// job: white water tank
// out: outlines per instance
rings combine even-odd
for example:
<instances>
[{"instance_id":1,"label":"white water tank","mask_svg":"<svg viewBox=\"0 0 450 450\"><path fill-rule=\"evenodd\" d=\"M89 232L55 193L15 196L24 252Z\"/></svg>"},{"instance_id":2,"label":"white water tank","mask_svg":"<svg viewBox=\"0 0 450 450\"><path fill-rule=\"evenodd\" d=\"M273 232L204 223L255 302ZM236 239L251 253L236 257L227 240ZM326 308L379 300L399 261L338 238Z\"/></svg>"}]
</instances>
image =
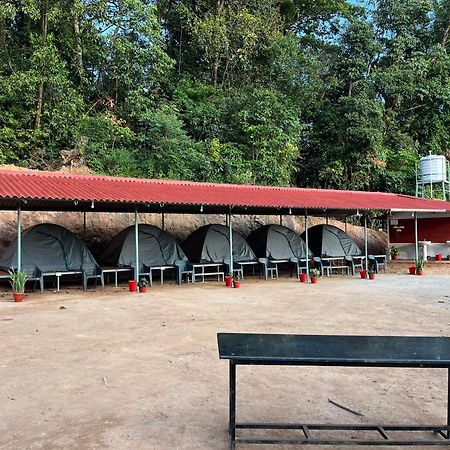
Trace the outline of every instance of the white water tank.
<instances>
[{"instance_id":1,"label":"white water tank","mask_svg":"<svg viewBox=\"0 0 450 450\"><path fill-rule=\"evenodd\" d=\"M447 181L447 166L445 157L442 155L429 155L420 159L420 167L422 178L422 183L441 183Z\"/></svg>"}]
</instances>

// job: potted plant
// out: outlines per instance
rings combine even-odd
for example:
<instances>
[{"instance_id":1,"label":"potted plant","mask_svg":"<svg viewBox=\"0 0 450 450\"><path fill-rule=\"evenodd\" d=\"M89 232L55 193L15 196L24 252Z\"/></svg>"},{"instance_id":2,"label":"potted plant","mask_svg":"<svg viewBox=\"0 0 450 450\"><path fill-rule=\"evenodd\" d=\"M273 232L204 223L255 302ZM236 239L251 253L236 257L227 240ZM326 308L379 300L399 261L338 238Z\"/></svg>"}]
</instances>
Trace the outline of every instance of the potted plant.
<instances>
[{"instance_id":1,"label":"potted plant","mask_svg":"<svg viewBox=\"0 0 450 450\"><path fill-rule=\"evenodd\" d=\"M422 259L418 259L420 260L416 260L415 264L416 274L419 275L423 275L424 260Z\"/></svg>"},{"instance_id":2,"label":"potted plant","mask_svg":"<svg viewBox=\"0 0 450 450\"><path fill-rule=\"evenodd\" d=\"M299 275L299 281L302 282L306 282L307 280L307 274L303 272L302 271Z\"/></svg>"},{"instance_id":3,"label":"potted plant","mask_svg":"<svg viewBox=\"0 0 450 450\"><path fill-rule=\"evenodd\" d=\"M146 293L147 289L148 284L149 286L149 281L147 279L143 278L141 278L138 284L139 288L139 292L142 293Z\"/></svg>"},{"instance_id":4,"label":"potted plant","mask_svg":"<svg viewBox=\"0 0 450 450\"><path fill-rule=\"evenodd\" d=\"M137 290L137 281L135 280L129 280L128 283L129 287L129 291L132 292L136 292Z\"/></svg>"},{"instance_id":5,"label":"potted plant","mask_svg":"<svg viewBox=\"0 0 450 450\"><path fill-rule=\"evenodd\" d=\"M371 270L368 271L369 279L371 280L375 279L375 271Z\"/></svg>"},{"instance_id":6,"label":"potted plant","mask_svg":"<svg viewBox=\"0 0 450 450\"><path fill-rule=\"evenodd\" d=\"M239 288L240 286L240 279L239 275L235 274L237 275L234 275L233 280L233 287L235 288Z\"/></svg>"},{"instance_id":7,"label":"potted plant","mask_svg":"<svg viewBox=\"0 0 450 450\"><path fill-rule=\"evenodd\" d=\"M26 273L22 271L18 270L9 270L10 279L10 283L13 291L14 302L22 302L25 295L24 293L26 281L27 281L28 277Z\"/></svg>"},{"instance_id":8,"label":"potted plant","mask_svg":"<svg viewBox=\"0 0 450 450\"><path fill-rule=\"evenodd\" d=\"M414 266L410 266L409 269L409 274L411 275L415 275L416 273L416 267Z\"/></svg>"},{"instance_id":9,"label":"potted plant","mask_svg":"<svg viewBox=\"0 0 450 450\"><path fill-rule=\"evenodd\" d=\"M361 279L365 279L367 278L367 274L365 270L361 269L359 272Z\"/></svg>"},{"instance_id":10,"label":"potted plant","mask_svg":"<svg viewBox=\"0 0 450 450\"><path fill-rule=\"evenodd\" d=\"M314 268L310 270L311 278L311 283L315 284L317 283L317 279L320 274L320 273L319 269Z\"/></svg>"},{"instance_id":11,"label":"potted plant","mask_svg":"<svg viewBox=\"0 0 450 450\"><path fill-rule=\"evenodd\" d=\"M392 260L397 260L400 253L399 248L395 246L391 246L389 252L390 250L390 255Z\"/></svg>"},{"instance_id":12,"label":"potted plant","mask_svg":"<svg viewBox=\"0 0 450 450\"><path fill-rule=\"evenodd\" d=\"M232 277L231 273L229 273L224 277L225 281L225 286L228 287L232 287Z\"/></svg>"}]
</instances>

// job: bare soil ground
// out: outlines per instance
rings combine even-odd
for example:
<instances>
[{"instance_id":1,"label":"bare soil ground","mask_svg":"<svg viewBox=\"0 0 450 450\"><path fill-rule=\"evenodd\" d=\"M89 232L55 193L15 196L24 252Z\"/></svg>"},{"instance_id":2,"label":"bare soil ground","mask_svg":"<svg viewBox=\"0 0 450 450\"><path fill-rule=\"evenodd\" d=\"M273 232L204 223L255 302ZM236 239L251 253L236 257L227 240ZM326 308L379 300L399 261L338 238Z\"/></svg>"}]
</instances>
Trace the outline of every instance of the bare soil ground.
<instances>
[{"instance_id":1,"label":"bare soil ground","mask_svg":"<svg viewBox=\"0 0 450 450\"><path fill-rule=\"evenodd\" d=\"M240 289L228 289L214 282L179 287L170 285L152 287L148 294L130 294L124 287L83 294L73 288L63 293L31 294L22 305L9 302L10 292L0 299L0 448L9 449L227 449L228 391L228 362L218 360L216 332L256 332L325 334L450 335L450 276L439 275L419 277L386 273L373 281L347 277L322 278L317 285L305 285L288 278L268 281L244 280ZM446 423L447 375L443 369L382 369L271 367L238 367L238 420L377 423ZM329 403L328 398L362 412L364 416L358 417Z\"/></svg>"}]
</instances>

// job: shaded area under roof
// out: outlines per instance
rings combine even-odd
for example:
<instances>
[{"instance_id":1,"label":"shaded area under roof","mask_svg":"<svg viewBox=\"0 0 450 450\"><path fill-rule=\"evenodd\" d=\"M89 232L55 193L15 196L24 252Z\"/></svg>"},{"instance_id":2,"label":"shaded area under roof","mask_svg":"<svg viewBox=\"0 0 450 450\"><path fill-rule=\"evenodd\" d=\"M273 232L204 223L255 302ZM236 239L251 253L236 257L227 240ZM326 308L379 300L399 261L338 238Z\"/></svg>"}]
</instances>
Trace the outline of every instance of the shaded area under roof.
<instances>
[{"instance_id":1,"label":"shaded area under roof","mask_svg":"<svg viewBox=\"0 0 450 450\"><path fill-rule=\"evenodd\" d=\"M358 210L437 212L450 212L450 202L418 198L399 194L373 192L332 190L203 183L180 181L138 179L46 172L23 171L0 171L0 210L13 210L20 207L24 210L59 211L138 212L193 213L274 214L287 214L302 215L307 209L310 214L349 215Z\"/></svg>"}]
</instances>

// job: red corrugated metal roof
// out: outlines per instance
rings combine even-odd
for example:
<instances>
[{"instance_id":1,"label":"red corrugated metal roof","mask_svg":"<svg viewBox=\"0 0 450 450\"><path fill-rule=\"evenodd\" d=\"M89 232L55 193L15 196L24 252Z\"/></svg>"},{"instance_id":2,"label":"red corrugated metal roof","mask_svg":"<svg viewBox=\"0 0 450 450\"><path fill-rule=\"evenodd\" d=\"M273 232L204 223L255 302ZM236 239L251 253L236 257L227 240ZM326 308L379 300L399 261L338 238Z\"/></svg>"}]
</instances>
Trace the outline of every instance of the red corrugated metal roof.
<instances>
[{"instance_id":1,"label":"red corrugated metal roof","mask_svg":"<svg viewBox=\"0 0 450 450\"><path fill-rule=\"evenodd\" d=\"M6 200L26 199L28 204L34 201L91 201L103 203L115 203L183 205L204 205L227 206L269 209L273 208L349 210L386 210L429 211L433 210L450 211L450 202L417 198L398 194L373 192L331 190L220 184L179 181L125 178L46 172L22 171L0 171L0 209Z\"/></svg>"}]
</instances>

